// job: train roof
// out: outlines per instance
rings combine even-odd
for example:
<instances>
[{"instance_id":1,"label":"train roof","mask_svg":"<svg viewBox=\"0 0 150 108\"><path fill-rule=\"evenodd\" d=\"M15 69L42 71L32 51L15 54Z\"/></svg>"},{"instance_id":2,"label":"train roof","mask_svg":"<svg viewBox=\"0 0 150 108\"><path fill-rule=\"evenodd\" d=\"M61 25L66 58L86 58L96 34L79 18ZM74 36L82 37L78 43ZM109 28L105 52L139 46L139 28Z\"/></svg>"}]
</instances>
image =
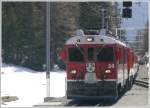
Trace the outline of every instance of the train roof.
<instances>
[{"instance_id":1,"label":"train roof","mask_svg":"<svg viewBox=\"0 0 150 108\"><path fill-rule=\"evenodd\" d=\"M70 38L66 43L66 45L82 44L117 44L121 45L125 47L126 47L128 46L124 43L112 37L99 35L86 35L82 36L75 36Z\"/></svg>"}]
</instances>

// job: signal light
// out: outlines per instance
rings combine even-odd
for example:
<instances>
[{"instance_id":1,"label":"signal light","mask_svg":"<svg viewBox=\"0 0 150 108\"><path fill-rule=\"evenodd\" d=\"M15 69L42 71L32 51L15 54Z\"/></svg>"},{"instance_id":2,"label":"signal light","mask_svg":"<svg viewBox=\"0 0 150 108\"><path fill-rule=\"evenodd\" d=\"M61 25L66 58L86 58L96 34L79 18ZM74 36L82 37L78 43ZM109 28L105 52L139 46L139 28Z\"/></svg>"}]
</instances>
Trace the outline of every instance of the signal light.
<instances>
[{"instance_id":1,"label":"signal light","mask_svg":"<svg viewBox=\"0 0 150 108\"><path fill-rule=\"evenodd\" d=\"M125 18L131 18L132 16L132 9L126 8L122 10L122 17Z\"/></svg>"},{"instance_id":2,"label":"signal light","mask_svg":"<svg viewBox=\"0 0 150 108\"><path fill-rule=\"evenodd\" d=\"M132 8L131 10L132 6L132 1L124 1L123 3L122 16L124 18L131 18L132 16Z\"/></svg>"},{"instance_id":3,"label":"signal light","mask_svg":"<svg viewBox=\"0 0 150 108\"><path fill-rule=\"evenodd\" d=\"M132 7L132 2L130 1L124 1L123 3L123 7Z\"/></svg>"}]
</instances>

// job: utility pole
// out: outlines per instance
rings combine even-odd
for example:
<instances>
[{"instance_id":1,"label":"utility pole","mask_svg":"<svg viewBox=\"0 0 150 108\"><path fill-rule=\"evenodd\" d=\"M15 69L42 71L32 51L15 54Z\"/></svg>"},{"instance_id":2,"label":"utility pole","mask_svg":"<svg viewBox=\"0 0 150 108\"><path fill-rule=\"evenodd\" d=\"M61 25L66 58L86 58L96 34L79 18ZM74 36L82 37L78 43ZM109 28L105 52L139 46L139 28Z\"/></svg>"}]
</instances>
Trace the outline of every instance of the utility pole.
<instances>
[{"instance_id":1,"label":"utility pole","mask_svg":"<svg viewBox=\"0 0 150 108\"><path fill-rule=\"evenodd\" d=\"M118 16L117 5L118 5L116 1L115 3L115 15L116 13L115 17L116 15L115 22L115 27L116 25L115 33L117 37L118 35L118 28L117 30L118 26L118 21L117 14Z\"/></svg>"},{"instance_id":2,"label":"utility pole","mask_svg":"<svg viewBox=\"0 0 150 108\"><path fill-rule=\"evenodd\" d=\"M50 39L51 41L50 36L51 38L50 33L50 2L47 2L46 5L46 78L47 84L46 93L46 97L50 97L50 68L51 70L50 65L50 59L51 61L50 54Z\"/></svg>"},{"instance_id":3,"label":"utility pole","mask_svg":"<svg viewBox=\"0 0 150 108\"><path fill-rule=\"evenodd\" d=\"M148 29L150 32L150 17L148 17ZM148 9L150 12L150 0L148 2ZM150 57L150 46L148 49L149 59ZM148 106L150 106L150 98L148 98L148 103L149 101ZM149 79L150 77L150 70L148 69L149 70L148 73ZM148 33L148 37L150 37L150 33ZM148 93L150 97L150 88L149 90L149 93ZM149 88L150 86L150 79L149 81ZM150 45L150 41L149 43L148 47ZM150 40L150 39L149 38L149 40ZM149 62L150 62L150 61L149 60Z\"/></svg>"},{"instance_id":4,"label":"utility pole","mask_svg":"<svg viewBox=\"0 0 150 108\"><path fill-rule=\"evenodd\" d=\"M106 35L106 31L104 26L105 24L105 17L104 12L107 10L103 8L101 9L102 13L102 24L101 28L102 26L100 33L100 35Z\"/></svg>"},{"instance_id":5,"label":"utility pole","mask_svg":"<svg viewBox=\"0 0 150 108\"><path fill-rule=\"evenodd\" d=\"M104 15L104 13L106 9L102 8L104 9L101 9L102 13L102 29L104 29L105 20Z\"/></svg>"}]
</instances>

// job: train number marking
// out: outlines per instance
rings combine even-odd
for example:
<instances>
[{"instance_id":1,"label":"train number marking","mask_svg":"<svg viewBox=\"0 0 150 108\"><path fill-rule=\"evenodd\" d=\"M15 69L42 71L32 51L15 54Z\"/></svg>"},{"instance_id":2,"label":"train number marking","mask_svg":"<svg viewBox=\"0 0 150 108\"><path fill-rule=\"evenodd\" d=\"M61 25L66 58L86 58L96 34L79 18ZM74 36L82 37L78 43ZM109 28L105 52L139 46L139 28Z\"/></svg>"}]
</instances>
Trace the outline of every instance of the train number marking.
<instances>
[{"instance_id":1,"label":"train number marking","mask_svg":"<svg viewBox=\"0 0 150 108\"><path fill-rule=\"evenodd\" d=\"M114 64L108 64L108 68L111 69L109 68L114 68Z\"/></svg>"}]
</instances>

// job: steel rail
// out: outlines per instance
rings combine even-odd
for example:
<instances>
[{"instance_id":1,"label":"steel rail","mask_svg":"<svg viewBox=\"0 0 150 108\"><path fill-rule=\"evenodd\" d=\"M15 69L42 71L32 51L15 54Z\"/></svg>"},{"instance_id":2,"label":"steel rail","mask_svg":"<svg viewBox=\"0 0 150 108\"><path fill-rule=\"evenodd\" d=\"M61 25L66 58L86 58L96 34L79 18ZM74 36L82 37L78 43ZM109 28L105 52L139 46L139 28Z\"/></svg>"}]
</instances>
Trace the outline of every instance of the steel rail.
<instances>
[{"instance_id":1,"label":"steel rail","mask_svg":"<svg viewBox=\"0 0 150 108\"><path fill-rule=\"evenodd\" d=\"M148 82L143 81L139 80L135 80L135 84L139 85L143 87L148 88L149 84Z\"/></svg>"}]
</instances>

